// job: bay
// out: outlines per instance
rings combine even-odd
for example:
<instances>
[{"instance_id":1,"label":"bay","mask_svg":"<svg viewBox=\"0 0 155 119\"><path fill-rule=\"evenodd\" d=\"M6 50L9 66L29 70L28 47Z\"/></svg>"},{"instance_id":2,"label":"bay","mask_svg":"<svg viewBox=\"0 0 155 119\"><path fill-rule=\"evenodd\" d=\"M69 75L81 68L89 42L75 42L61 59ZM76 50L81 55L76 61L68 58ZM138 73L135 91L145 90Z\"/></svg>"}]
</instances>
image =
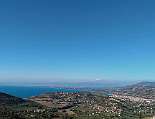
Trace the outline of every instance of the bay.
<instances>
[{"instance_id":1,"label":"bay","mask_svg":"<svg viewBox=\"0 0 155 119\"><path fill-rule=\"evenodd\" d=\"M15 96L23 98L30 98L28 97L39 95L43 93L54 92L76 92L80 90L77 89L73 89L75 88L70 89L64 88L53 88L49 87L33 86L24 86L26 87L18 86L0 86L0 92L2 92Z\"/></svg>"}]
</instances>

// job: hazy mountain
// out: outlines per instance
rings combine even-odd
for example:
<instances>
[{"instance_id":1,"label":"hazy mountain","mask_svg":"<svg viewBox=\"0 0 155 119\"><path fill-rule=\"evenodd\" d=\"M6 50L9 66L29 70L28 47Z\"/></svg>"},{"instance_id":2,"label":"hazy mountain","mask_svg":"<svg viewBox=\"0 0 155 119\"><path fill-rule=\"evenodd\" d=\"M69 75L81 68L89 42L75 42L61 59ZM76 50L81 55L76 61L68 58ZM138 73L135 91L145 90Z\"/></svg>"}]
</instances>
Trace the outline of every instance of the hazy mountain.
<instances>
[{"instance_id":1,"label":"hazy mountain","mask_svg":"<svg viewBox=\"0 0 155 119\"><path fill-rule=\"evenodd\" d=\"M132 85L127 86L122 88L117 89L117 91L116 92L127 95L135 96L147 98L155 98L155 82L142 82Z\"/></svg>"},{"instance_id":2,"label":"hazy mountain","mask_svg":"<svg viewBox=\"0 0 155 119\"><path fill-rule=\"evenodd\" d=\"M70 82L68 81L64 82L66 81L62 82L58 82L44 83L38 85L40 85L54 87L59 87L74 88L107 88L120 87L128 85L133 84L133 82L126 81L112 80L95 79L95 80L86 81L82 81Z\"/></svg>"}]
</instances>

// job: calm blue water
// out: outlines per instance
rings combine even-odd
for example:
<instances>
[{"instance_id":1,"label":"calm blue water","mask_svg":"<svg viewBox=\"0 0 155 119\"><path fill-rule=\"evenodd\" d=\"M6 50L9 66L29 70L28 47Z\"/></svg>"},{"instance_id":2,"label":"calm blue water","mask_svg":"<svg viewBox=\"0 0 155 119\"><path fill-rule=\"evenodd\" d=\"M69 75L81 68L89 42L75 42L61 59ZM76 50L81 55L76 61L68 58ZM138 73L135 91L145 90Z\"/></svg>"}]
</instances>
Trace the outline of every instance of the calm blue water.
<instances>
[{"instance_id":1,"label":"calm blue water","mask_svg":"<svg viewBox=\"0 0 155 119\"><path fill-rule=\"evenodd\" d=\"M8 93L9 94L19 97L23 98L27 98L29 97L38 95L43 93L50 92L76 92L79 90L73 89L57 88L41 87L36 86L32 87L25 87L9 86L0 86L0 92Z\"/></svg>"}]
</instances>

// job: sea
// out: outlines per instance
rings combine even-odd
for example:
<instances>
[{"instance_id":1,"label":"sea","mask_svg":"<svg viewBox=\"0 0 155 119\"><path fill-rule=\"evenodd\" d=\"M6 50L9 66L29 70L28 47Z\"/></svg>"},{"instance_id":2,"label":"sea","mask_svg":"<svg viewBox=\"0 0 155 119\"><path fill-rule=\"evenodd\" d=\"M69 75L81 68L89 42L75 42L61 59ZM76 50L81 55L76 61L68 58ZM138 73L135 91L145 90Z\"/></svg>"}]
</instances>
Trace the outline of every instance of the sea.
<instances>
[{"instance_id":1,"label":"sea","mask_svg":"<svg viewBox=\"0 0 155 119\"><path fill-rule=\"evenodd\" d=\"M39 95L44 93L53 92L79 92L79 90L74 88L57 88L53 87L55 88L50 87L36 86L23 86L25 87L19 86L0 86L0 92L6 93L17 97L24 98L25 98L25 99L30 97Z\"/></svg>"}]
</instances>

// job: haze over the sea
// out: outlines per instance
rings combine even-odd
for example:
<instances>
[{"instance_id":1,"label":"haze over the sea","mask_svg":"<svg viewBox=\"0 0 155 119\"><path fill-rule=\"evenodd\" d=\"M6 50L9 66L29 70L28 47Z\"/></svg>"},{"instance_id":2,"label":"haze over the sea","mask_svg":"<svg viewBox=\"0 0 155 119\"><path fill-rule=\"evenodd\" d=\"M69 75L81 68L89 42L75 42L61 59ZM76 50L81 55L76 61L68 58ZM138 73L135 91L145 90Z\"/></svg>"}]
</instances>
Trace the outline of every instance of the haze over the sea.
<instances>
[{"instance_id":1,"label":"haze over the sea","mask_svg":"<svg viewBox=\"0 0 155 119\"><path fill-rule=\"evenodd\" d=\"M110 82L114 81L115 83L120 81L124 82L155 81L155 39L155 0L104 0L54 0L36 0L4 0L0 2L0 81L1 84L13 85L37 84L55 82L85 82L90 81L103 80L106 82Z\"/></svg>"}]
</instances>

